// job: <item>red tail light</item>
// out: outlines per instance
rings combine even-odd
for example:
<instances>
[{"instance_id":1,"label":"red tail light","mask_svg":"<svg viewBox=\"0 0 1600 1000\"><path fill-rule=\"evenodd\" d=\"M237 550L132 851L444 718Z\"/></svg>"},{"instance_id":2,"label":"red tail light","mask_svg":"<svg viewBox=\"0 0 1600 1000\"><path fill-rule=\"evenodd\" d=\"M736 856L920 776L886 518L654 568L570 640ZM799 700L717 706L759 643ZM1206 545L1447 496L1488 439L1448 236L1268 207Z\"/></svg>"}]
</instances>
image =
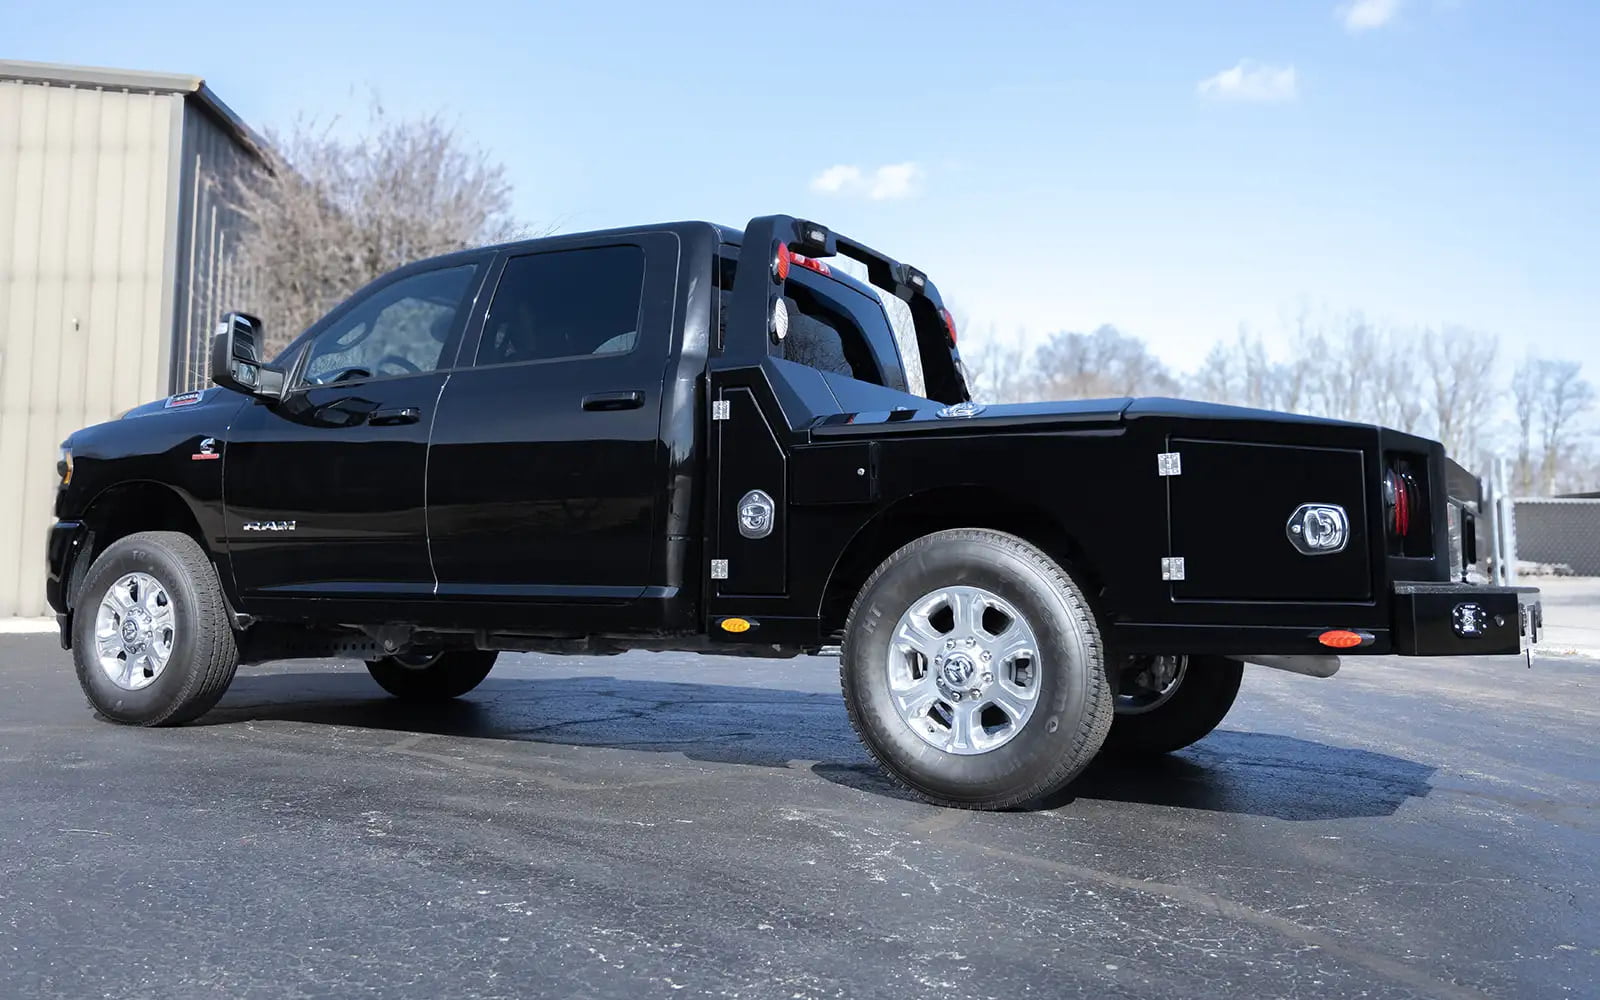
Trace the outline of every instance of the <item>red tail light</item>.
<instances>
[{"instance_id":1,"label":"red tail light","mask_svg":"<svg viewBox=\"0 0 1600 1000\"><path fill-rule=\"evenodd\" d=\"M941 309L941 313L945 323L952 347L957 344L957 330L952 316L948 309Z\"/></svg>"},{"instance_id":2,"label":"red tail light","mask_svg":"<svg viewBox=\"0 0 1600 1000\"><path fill-rule=\"evenodd\" d=\"M772 266L772 273L779 282L787 279L790 269L790 265L794 257L786 244L778 242Z\"/></svg>"},{"instance_id":3,"label":"red tail light","mask_svg":"<svg viewBox=\"0 0 1600 1000\"><path fill-rule=\"evenodd\" d=\"M828 265L819 260L796 253L790 252L789 257L793 264L806 268L826 276L831 275L831 270Z\"/></svg>"}]
</instances>

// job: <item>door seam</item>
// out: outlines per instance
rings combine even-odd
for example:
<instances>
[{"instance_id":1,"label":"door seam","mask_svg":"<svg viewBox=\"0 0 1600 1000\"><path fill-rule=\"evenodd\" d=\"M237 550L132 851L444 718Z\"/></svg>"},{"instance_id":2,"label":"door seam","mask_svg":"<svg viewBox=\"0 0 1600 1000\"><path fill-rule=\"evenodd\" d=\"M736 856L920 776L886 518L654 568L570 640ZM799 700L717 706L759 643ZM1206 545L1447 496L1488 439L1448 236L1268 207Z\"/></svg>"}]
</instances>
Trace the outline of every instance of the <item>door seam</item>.
<instances>
[{"instance_id":1,"label":"door seam","mask_svg":"<svg viewBox=\"0 0 1600 1000\"><path fill-rule=\"evenodd\" d=\"M436 395L435 404L430 415L427 442L425 446L423 495L424 507L424 534L430 569L430 574L433 578L432 594L437 598L440 584L432 549L431 512L429 501L430 470L433 432L444 392L452 373L447 371Z\"/></svg>"}]
</instances>

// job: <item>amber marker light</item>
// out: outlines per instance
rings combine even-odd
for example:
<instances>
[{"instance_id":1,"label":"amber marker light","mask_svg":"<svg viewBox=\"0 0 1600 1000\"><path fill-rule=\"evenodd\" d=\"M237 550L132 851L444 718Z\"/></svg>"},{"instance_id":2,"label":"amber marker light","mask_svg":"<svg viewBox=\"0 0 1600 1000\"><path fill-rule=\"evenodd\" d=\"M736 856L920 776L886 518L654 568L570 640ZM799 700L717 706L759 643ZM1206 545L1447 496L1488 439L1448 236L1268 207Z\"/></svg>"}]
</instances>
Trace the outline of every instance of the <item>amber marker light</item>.
<instances>
[{"instance_id":1,"label":"amber marker light","mask_svg":"<svg viewBox=\"0 0 1600 1000\"><path fill-rule=\"evenodd\" d=\"M1319 643L1326 647L1338 649L1348 649L1363 645L1370 638L1351 630L1331 630L1323 633L1318 637Z\"/></svg>"}]
</instances>

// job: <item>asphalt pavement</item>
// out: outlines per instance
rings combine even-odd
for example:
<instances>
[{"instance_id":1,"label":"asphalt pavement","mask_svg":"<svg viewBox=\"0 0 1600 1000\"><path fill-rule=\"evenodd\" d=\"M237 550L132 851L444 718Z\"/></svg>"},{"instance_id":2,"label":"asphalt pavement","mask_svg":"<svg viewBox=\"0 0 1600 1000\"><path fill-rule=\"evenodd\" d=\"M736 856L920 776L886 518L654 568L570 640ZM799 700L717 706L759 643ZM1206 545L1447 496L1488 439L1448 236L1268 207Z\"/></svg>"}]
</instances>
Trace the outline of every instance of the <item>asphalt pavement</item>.
<instances>
[{"instance_id":1,"label":"asphalt pavement","mask_svg":"<svg viewBox=\"0 0 1600 1000\"><path fill-rule=\"evenodd\" d=\"M1595 997L1600 994L1600 761L1600 663L1586 659L1352 660L1329 681L1249 668L1239 702L1220 730L1192 749L1144 766L1099 763L1053 808L993 815L935 808L900 794L872 765L848 728L831 660L760 661L642 653L604 659L506 655L482 687L455 705L420 711L386 698L358 664L315 661L245 668L216 712L184 729L134 730L95 719L52 635L0 635L0 996L11 997L1280 997Z\"/></svg>"}]
</instances>

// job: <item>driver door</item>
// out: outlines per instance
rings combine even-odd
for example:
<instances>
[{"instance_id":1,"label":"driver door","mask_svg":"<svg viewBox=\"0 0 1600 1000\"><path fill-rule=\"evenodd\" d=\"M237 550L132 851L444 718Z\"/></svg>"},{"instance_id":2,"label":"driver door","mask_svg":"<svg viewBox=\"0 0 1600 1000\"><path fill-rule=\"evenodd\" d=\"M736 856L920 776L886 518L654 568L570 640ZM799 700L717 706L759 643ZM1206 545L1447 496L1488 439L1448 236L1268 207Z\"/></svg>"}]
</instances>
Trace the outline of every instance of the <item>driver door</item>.
<instances>
[{"instance_id":1,"label":"driver door","mask_svg":"<svg viewBox=\"0 0 1600 1000\"><path fill-rule=\"evenodd\" d=\"M367 602L391 614L393 601L431 600L435 584L427 546L424 490L430 424L485 269L486 258L454 258L448 266L405 269L368 286L315 326L296 347L283 399L246 405L220 445L224 456L225 533L243 610L268 612L280 601L312 598Z\"/></svg>"}]
</instances>

